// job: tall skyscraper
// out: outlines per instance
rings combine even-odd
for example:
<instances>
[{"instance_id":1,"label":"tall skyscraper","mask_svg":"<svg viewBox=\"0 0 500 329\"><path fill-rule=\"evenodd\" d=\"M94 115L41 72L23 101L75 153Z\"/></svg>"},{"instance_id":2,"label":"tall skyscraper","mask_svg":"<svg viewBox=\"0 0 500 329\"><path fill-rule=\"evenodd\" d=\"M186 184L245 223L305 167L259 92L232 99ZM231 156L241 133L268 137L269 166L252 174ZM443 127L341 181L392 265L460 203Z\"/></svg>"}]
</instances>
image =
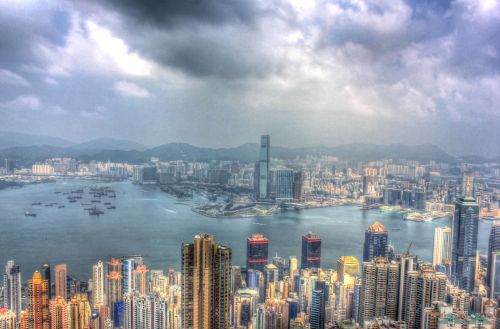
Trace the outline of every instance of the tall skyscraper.
<instances>
[{"instance_id":1,"label":"tall skyscraper","mask_svg":"<svg viewBox=\"0 0 500 329\"><path fill-rule=\"evenodd\" d=\"M105 290L105 279L104 266L102 261L100 261L93 265L92 289L92 296L93 304L94 308L98 308L106 305L106 301Z\"/></svg>"},{"instance_id":2,"label":"tall skyscraper","mask_svg":"<svg viewBox=\"0 0 500 329\"><path fill-rule=\"evenodd\" d=\"M133 275L134 287L135 291L139 293L139 295L144 296L148 294L149 292L149 270L146 265L140 265L134 270Z\"/></svg>"},{"instance_id":3,"label":"tall skyscraper","mask_svg":"<svg viewBox=\"0 0 500 329\"><path fill-rule=\"evenodd\" d=\"M133 291L134 291L133 280L133 272L137 267L138 266L143 264L143 258L140 256L136 256L134 257L126 258L122 263L122 273L123 281L122 279L123 291L123 295L124 295Z\"/></svg>"},{"instance_id":4,"label":"tall skyscraper","mask_svg":"<svg viewBox=\"0 0 500 329\"><path fill-rule=\"evenodd\" d=\"M69 303L69 317L71 322L70 327L72 329L89 329L92 317L92 313L90 305L86 295L84 294L75 294L71 299Z\"/></svg>"},{"instance_id":5,"label":"tall skyscraper","mask_svg":"<svg viewBox=\"0 0 500 329\"><path fill-rule=\"evenodd\" d=\"M182 307L183 327L195 329L228 329L230 324L229 308L230 304L231 258L231 250L224 246L217 244L211 235L204 234L195 236L194 243L190 244L185 243L182 247L182 272L183 276L182 289L182 293L183 303Z\"/></svg>"},{"instance_id":6,"label":"tall skyscraper","mask_svg":"<svg viewBox=\"0 0 500 329\"><path fill-rule=\"evenodd\" d=\"M106 295L106 301L110 309L111 317L113 314L114 304L122 299L122 277L121 272L122 268L122 264L120 260L116 258L111 258L107 263L106 288L107 297Z\"/></svg>"},{"instance_id":7,"label":"tall skyscraper","mask_svg":"<svg viewBox=\"0 0 500 329\"><path fill-rule=\"evenodd\" d=\"M403 319L406 323L408 329L416 329L423 328L425 309L432 307L432 303L438 301L444 302L446 297L446 288L447 278L445 274L438 272L430 265L423 265L419 271L409 271L406 280L404 308L403 315L404 313Z\"/></svg>"},{"instance_id":8,"label":"tall skyscraper","mask_svg":"<svg viewBox=\"0 0 500 329\"><path fill-rule=\"evenodd\" d=\"M48 281L42 279L41 272L35 271L32 278L27 283L27 292L26 294L29 314L28 317L29 329L49 329L50 326L49 321L49 311L48 288Z\"/></svg>"},{"instance_id":9,"label":"tall skyscraper","mask_svg":"<svg viewBox=\"0 0 500 329\"><path fill-rule=\"evenodd\" d=\"M310 329L325 329L325 316L326 310L325 310L327 294L327 287L325 281L316 281L314 289L312 291L311 311L310 318Z\"/></svg>"},{"instance_id":10,"label":"tall skyscraper","mask_svg":"<svg viewBox=\"0 0 500 329\"><path fill-rule=\"evenodd\" d=\"M65 264L59 264L57 265L56 265L54 270L55 282L55 296L59 296L65 298L63 299L67 300L67 265Z\"/></svg>"},{"instance_id":11,"label":"tall skyscraper","mask_svg":"<svg viewBox=\"0 0 500 329\"><path fill-rule=\"evenodd\" d=\"M6 174L12 174L14 170L14 160L10 159L5 159L5 170Z\"/></svg>"},{"instance_id":12,"label":"tall skyscraper","mask_svg":"<svg viewBox=\"0 0 500 329\"><path fill-rule=\"evenodd\" d=\"M254 234L247 238L247 270L251 269L256 270L263 271L268 262L268 249L269 241L264 235L260 234Z\"/></svg>"},{"instance_id":13,"label":"tall skyscraper","mask_svg":"<svg viewBox=\"0 0 500 329\"><path fill-rule=\"evenodd\" d=\"M262 135L261 138L259 160L256 166L256 174L254 178L256 181L256 193L257 199L264 200L269 198L269 191L268 187L269 181L268 176L269 178L270 156L270 135Z\"/></svg>"},{"instance_id":14,"label":"tall skyscraper","mask_svg":"<svg viewBox=\"0 0 500 329\"><path fill-rule=\"evenodd\" d=\"M50 300L49 308L50 312L50 320L52 329L70 329L70 315L68 312L68 305L65 299L60 296L56 296L54 299Z\"/></svg>"},{"instance_id":15,"label":"tall skyscraper","mask_svg":"<svg viewBox=\"0 0 500 329\"><path fill-rule=\"evenodd\" d=\"M306 235L302 236L302 246L301 267L302 269L309 268L320 268L321 258L321 238L317 235L311 232Z\"/></svg>"},{"instance_id":16,"label":"tall skyscraper","mask_svg":"<svg viewBox=\"0 0 500 329\"><path fill-rule=\"evenodd\" d=\"M359 301L359 322L363 325L365 321L378 317L386 317L395 320L398 312L398 301L400 269L400 265L396 263L390 263L386 257L375 257L373 260L363 263L362 276L362 284Z\"/></svg>"},{"instance_id":17,"label":"tall skyscraper","mask_svg":"<svg viewBox=\"0 0 500 329\"><path fill-rule=\"evenodd\" d=\"M464 173L462 188L463 193L462 197L457 200L455 204L455 211L452 222L452 235L453 239L452 252L452 275L454 282L461 288L471 293L474 289L475 285L476 263L477 244L478 234L479 206L473 195L473 176L469 173Z\"/></svg>"},{"instance_id":18,"label":"tall skyscraper","mask_svg":"<svg viewBox=\"0 0 500 329\"><path fill-rule=\"evenodd\" d=\"M451 252L452 240L452 233L450 227L436 227L434 234L433 257L433 261L432 265L434 266L446 264L451 262L451 258L452 256Z\"/></svg>"},{"instance_id":19,"label":"tall skyscraper","mask_svg":"<svg viewBox=\"0 0 500 329\"><path fill-rule=\"evenodd\" d=\"M294 195L294 174L293 170L287 169L279 169L281 170L276 170L275 174L276 184L276 201L289 201L287 202L293 201Z\"/></svg>"},{"instance_id":20,"label":"tall skyscraper","mask_svg":"<svg viewBox=\"0 0 500 329\"><path fill-rule=\"evenodd\" d=\"M497 256L500 251L500 220L497 220L492 223L489 239L488 254L488 263L486 280L486 284L489 289L490 293L490 298L495 299L500 295L500 281L494 276L500 276L500 274L495 267L500 265L496 260Z\"/></svg>"},{"instance_id":21,"label":"tall skyscraper","mask_svg":"<svg viewBox=\"0 0 500 329\"><path fill-rule=\"evenodd\" d=\"M353 276L357 276L360 272L360 266L359 262L355 257L351 256L342 256L338 259L337 264L337 281L343 282L344 278L346 274Z\"/></svg>"},{"instance_id":22,"label":"tall skyscraper","mask_svg":"<svg viewBox=\"0 0 500 329\"><path fill-rule=\"evenodd\" d=\"M50 264L46 263L41 266L41 270L40 271L42 275L42 279L47 280L48 282L48 294L49 300L52 299L52 293L51 289L52 289L51 270Z\"/></svg>"},{"instance_id":23,"label":"tall skyscraper","mask_svg":"<svg viewBox=\"0 0 500 329\"><path fill-rule=\"evenodd\" d=\"M6 265L5 269L3 287L3 307L13 311L16 315L16 319L19 319L21 311L21 289L22 285L20 268L13 260L9 260Z\"/></svg>"},{"instance_id":24,"label":"tall skyscraper","mask_svg":"<svg viewBox=\"0 0 500 329\"><path fill-rule=\"evenodd\" d=\"M364 249L363 254L363 261L366 262L370 261L376 257L388 257L388 234L384 226L380 222L376 221L373 225L371 225L365 233Z\"/></svg>"}]
</instances>

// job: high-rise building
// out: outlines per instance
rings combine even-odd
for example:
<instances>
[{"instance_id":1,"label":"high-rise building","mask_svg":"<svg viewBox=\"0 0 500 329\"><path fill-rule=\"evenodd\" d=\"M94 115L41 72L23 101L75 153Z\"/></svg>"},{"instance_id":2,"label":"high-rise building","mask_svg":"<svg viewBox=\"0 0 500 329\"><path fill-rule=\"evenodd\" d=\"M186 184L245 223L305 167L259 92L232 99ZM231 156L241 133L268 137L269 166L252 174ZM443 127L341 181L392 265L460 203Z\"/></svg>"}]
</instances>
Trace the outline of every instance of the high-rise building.
<instances>
[{"instance_id":1,"label":"high-rise building","mask_svg":"<svg viewBox=\"0 0 500 329\"><path fill-rule=\"evenodd\" d=\"M316 268L316 269L320 268L321 256L321 238L317 235L311 232L306 235L302 236L302 246L301 267L302 269L309 268Z\"/></svg>"},{"instance_id":2,"label":"high-rise building","mask_svg":"<svg viewBox=\"0 0 500 329\"><path fill-rule=\"evenodd\" d=\"M68 304L64 298L60 296L56 296L54 299L50 300L49 308L50 312L50 317L51 329L70 329L70 314L68 311Z\"/></svg>"},{"instance_id":3,"label":"high-rise building","mask_svg":"<svg viewBox=\"0 0 500 329\"><path fill-rule=\"evenodd\" d=\"M71 322L70 329L89 329L90 327L92 317L92 313L90 305L86 295L84 294L75 294L71 299L69 303L69 311L70 315L69 317Z\"/></svg>"},{"instance_id":4,"label":"high-rise building","mask_svg":"<svg viewBox=\"0 0 500 329\"><path fill-rule=\"evenodd\" d=\"M254 178L256 182L255 186L256 188L256 195L257 199L264 200L269 198L269 190L268 186L269 182L270 156L270 135L262 135L261 138L259 160L256 165L256 174Z\"/></svg>"},{"instance_id":5,"label":"high-rise building","mask_svg":"<svg viewBox=\"0 0 500 329\"><path fill-rule=\"evenodd\" d=\"M55 282L55 296L60 296L64 298L66 301L67 297L67 265L65 264L59 264L57 265L56 265L54 270Z\"/></svg>"},{"instance_id":6,"label":"high-rise building","mask_svg":"<svg viewBox=\"0 0 500 329\"><path fill-rule=\"evenodd\" d=\"M276 186L276 201L280 202L281 201L289 201L287 202L293 201L294 197L294 174L293 170L287 169L279 169L281 170L276 170L275 174Z\"/></svg>"},{"instance_id":7,"label":"high-rise building","mask_svg":"<svg viewBox=\"0 0 500 329\"><path fill-rule=\"evenodd\" d=\"M5 170L6 174L12 174L14 170L14 160L10 159L5 159Z\"/></svg>"},{"instance_id":8,"label":"high-rise building","mask_svg":"<svg viewBox=\"0 0 500 329\"><path fill-rule=\"evenodd\" d=\"M376 221L375 223L371 225L365 233L365 237L363 255L363 261L366 262L370 261L376 257L388 257L388 234L384 226L380 222Z\"/></svg>"},{"instance_id":9,"label":"high-rise building","mask_svg":"<svg viewBox=\"0 0 500 329\"><path fill-rule=\"evenodd\" d=\"M105 279L104 266L102 261L100 261L93 265L92 289L92 299L94 308L98 308L106 305L105 284Z\"/></svg>"},{"instance_id":10,"label":"high-rise building","mask_svg":"<svg viewBox=\"0 0 500 329\"><path fill-rule=\"evenodd\" d=\"M360 266L359 262L355 257L351 256L342 256L338 259L337 264L337 281L343 282L344 280L344 276L347 274L353 276L357 276L360 272Z\"/></svg>"},{"instance_id":11,"label":"high-rise building","mask_svg":"<svg viewBox=\"0 0 500 329\"><path fill-rule=\"evenodd\" d=\"M452 236L451 227L436 227L434 233L433 257L433 261L432 265L434 266L446 264L451 262L451 256Z\"/></svg>"},{"instance_id":12,"label":"high-rise building","mask_svg":"<svg viewBox=\"0 0 500 329\"><path fill-rule=\"evenodd\" d=\"M362 284L359 301L359 322L363 325L365 321L380 317L386 317L395 320L398 312L398 299L399 289L400 265L396 263L390 263L386 257L376 257L370 261L363 263L362 276Z\"/></svg>"},{"instance_id":13,"label":"high-rise building","mask_svg":"<svg viewBox=\"0 0 500 329\"><path fill-rule=\"evenodd\" d=\"M312 296L310 316L310 329L325 329L325 312L327 293L327 287L325 281L316 281L314 289L312 291Z\"/></svg>"},{"instance_id":14,"label":"high-rise building","mask_svg":"<svg viewBox=\"0 0 500 329\"><path fill-rule=\"evenodd\" d=\"M403 319L406 323L408 329L418 329L424 327L424 317L425 309L432 307L432 302L444 302L446 297L446 288L447 278L445 274L438 272L430 265L425 265L421 267L420 271L409 271L407 275L405 290L405 299L404 303L405 307L403 313L404 314Z\"/></svg>"},{"instance_id":15,"label":"high-rise building","mask_svg":"<svg viewBox=\"0 0 500 329\"><path fill-rule=\"evenodd\" d=\"M124 329L162 329L171 328L167 326L168 320L168 309L166 300L161 298L158 294L154 293L149 294L146 296L141 296L136 292L125 295L124 302L125 313L124 316ZM183 328L190 328L192 327L183 326Z\"/></svg>"},{"instance_id":16,"label":"high-rise building","mask_svg":"<svg viewBox=\"0 0 500 329\"><path fill-rule=\"evenodd\" d=\"M122 268L122 264L120 260L116 258L111 258L107 263L106 288L106 292L107 296L106 301L110 310L111 316L113 316L114 304L122 299L122 277L121 272Z\"/></svg>"},{"instance_id":17,"label":"high-rise building","mask_svg":"<svg viewBox=\"0 0 500 329\"><path fill-rule=\"evenodd\" d=\"M490 293L490 298L495 299L500 296L500 272L496 270L496 266L500 266L500 263L496 259L500 250L500 220L497 220L492 223L489 239L488 254L488 263L486 280L486 284L489 289ZM499 275L499 278L494 277Z\"/></svg>"},{"instance_id":18,"label":"high-rise building","mask_svg":"<svg viewBox=\"0 0 500 329\"><path fill-rule=\"evenodd\" d=\"M258 270L262 272L264 268L268 262L268 249L269 241L264 235L260 234L254 234L247 238L247 270L251 269Z\"/></svg>"},{"instance_id":19,"label":"high-rise building","mask_svg":"<svg viewBox=\"0 0 500 329\"><path fill-rule=\"evenodd\" d=\"M398 261L400 265L399 290L398 315L398 320L402 321L404 317L404 311L406 307L405 302L406 285L408 280L408 273L416 270L417 261L417 257L413 255L408 252L406 252L399 257Z\"/></svg>"},{"instance_id":20,"label":"high-rise building","mask_svg":"<svg viewBox=\"0 0 500 329\"><path fill-rule=\"evenodd\" d=\"M48 294L49 300L52 299L52 288L51 269L50 264L46 263L42 265L40 271L42 275L42 279L47 280L48 282Z\"/></svg>"},{"instance_id":21,"label":"high-rise building","mask_svg":"<svg viewBox=\"0 0 500 329\"><path fill-rule=\"evenodd\" d=\"M16 316L14 312L6 308L0 308L0 328L3 329L15 329L17 328L16 321Z\"/></svg>"},{"instance_id":22,"label":"high-rise building","mask_svg":"<svg viewBox=\"0 0 500 329\"><path fill-rule=\"evenodd\" d=\"M182 290L182 315L184 328L201 329L228 329L230 324L229 320L231 268L231 250L224 246L217 244L211 235L204 234L195 236L193 244L184 243L182 247L182 273L183 277Z\"/></svg>"},{"instance_id":23,"label":"high-rise building","mask_svg":"<svg viewBox=\"0 0 500 329\"><path fill-rule=\"evenodd\" d=\"M138 266L143 264L143 258L140 256L136 256L134 257L126 258L122 263L122 277L123 295L130 293L134 291L133 280L133 272Z\"/></svg>"},{"instance_id":24,"label":"high-rise building","mask_svg":"<svg viewBox=\"0 0 500 329\"><path fill-rule=\"evenodd\" d=\"M149 292L149 270L146 265L140 265L134 270L133 274L134 282L134 287L135 291L139 293L139 295L144 296L148 294Z\"/></svg>"},{"instance_id":25,"label":"high-rise building","mask_svg":"<svg viewBox=\"0 0 500 329\"><path fill-rule=\"evenodd\" d=\"M295 202L302 202L304 198L304 175L303 171L299 171L294 173L293 188L293 198Z\"/></svg>"},{"instance_id":26,"label":"high-rise building","mask_svg":"<svg viewBox=\"0 0 500 329\"><path fill-rule=\"evenodd\" d=\"M478 234L479 206L473 195L473 176L469 173L464 173L462 188L463 193L462 197L457 200L455 204L455 211L452 222L452 236L453 240L452 249L452 273L453 281L462 289L471 292L475 289L476 259Z\"/></svg>"},{"instance_id":27,"label":"high-rise building","mask_svg":"<svg viewBox=\"0 0 500 329\"><path fill-rule=\"evenodd\" d=\"M20 268L13 260L9 260L6 265L5 269L3 287L3 307L13 311L16 315L16 319L19 319L21 311L21 289L22 285Z\"/></svg>"},{"instance_id":28,"label":"high-rise building","mask_svg":"<svg viewBox=\"0 0 500 329\"><path fill-rule=\"evenodd\" d=\"M50 326L49 321L49 311L48 288L48 281L42 279L41 272L35 271L32 278L27 283L27 290L26 294L29 314L28 317L29 329L49 329Z\"/></svg>"}]
</instances>

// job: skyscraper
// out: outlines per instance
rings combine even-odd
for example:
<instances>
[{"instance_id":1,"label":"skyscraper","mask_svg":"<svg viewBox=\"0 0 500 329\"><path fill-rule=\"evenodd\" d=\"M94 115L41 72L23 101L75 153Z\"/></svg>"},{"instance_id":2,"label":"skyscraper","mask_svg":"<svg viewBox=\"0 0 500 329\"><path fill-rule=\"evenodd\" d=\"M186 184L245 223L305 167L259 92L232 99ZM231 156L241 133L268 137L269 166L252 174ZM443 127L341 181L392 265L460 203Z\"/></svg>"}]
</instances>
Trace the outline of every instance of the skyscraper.
<instances>
[{"instance_id":1,"label":"skyscraper","mask_svg":"<svg viewBox=\"0 0 500 329\"><path fill-rule=\"evenodd\" d=\"M256 166L256 174L254 178L256 181L256 195L257 199L263 200L268 199L269 195L268 185L268 181L270 161L270 135L262 135L261 138L259 160Z\"/></svg>"},{"instance_id":2,"label":"skyscraper","mask_svg":"<svg viewBox=\"0 0 500 329\"><path fill-rule=\"evenodd\" d=\"M55 296L59 296L65 298L63 299L67 300L67 265L65 264L59 264L57 265L56 265L54 270L55 280Z\"/></svg>"},{"instance_id":3,"label":"skyscraper","mask_svg":"<svg viewBox=\"0 0 500 329\"><path fill-rule=\"evenodd\" d=\"M16 317L14 312L6 308L1 308L0 306L0 328L3 329L16 329L17 327L16 322Z\"/></svg>"},{"instance_id":4,"label":"skyscraper","mask_svg":"<svg viewBox=\"0 0 500 329\"><path fill-rule=\"evenodd\" d=\"M478 232L479 206L474 197L473 192L473 177L471 173L464 173L462 190L463 192L462 197L457 200L455 204L455 211L452 222L452 234L453 238L452 253L452 275L453 279L458 286L468 292L472 292L475 286L476 260Z\"/></svg>"},{"instance_id":5,"label":"skyscraper","mask_svg":"<svg viewBox=\"0 0 500 329\"><path fill-rule=\"evenodd\" d=\"M71 299L69 303L69 311L70 315L69 317L71 322L70 329L89 329L91 321L92 314L89 302L85 294L75 294Z\"/></svg>"},{"instance_id":6,"label":"skyscraper","mask_svg":"<svg viewBox=\"0 0 500 329\"><path fill-rule=\"evenodd\" d=\"M326 283L323 281L316 281L314 289L312 291L311 311L310 318L310 329L325 329L325 312L327 289Z\"/></svg>"},{"instance_id":7,"label":"skyscraper","mask_svg":"<svg viewBox=\"0 0 500 329\"><path fill-rule=\"evenodd\" d=\"M495 267L500 265L496 260L497 256L500 251L500 220L497 220L492 223L489 239L488 254L488 263L486 280L486 284L490 291L490 297L493 299L500 295L500 281L495 278L495 276L500 274Z\"/></svg>"},{"instance_id":8,"label":"skyscraper","mask_svg":"<svg viewBox=\"0 0 500 329\"><path fill-rule=\"evenodd\" d=\"M403 314L408 329L416 329L423 328L425 309L432 307L432 303L438 301L444 302L446 297L446 288L447 278L445 274L438 272L430 265L423 265L419 271L409 271L407 276L405 290L405 308Z\"/></svg>"},{"instance_id":9,"label":"skyscraper","mask_svg":"<svg viewBox=\"0 0 500 329\"><path fill-rule=\"evenodd\" d=\"M122 266L122 277L123 295L124 295L133 291L134 290L133 281L133 272L137 267L138 266L143 264L143 258L140 256L134 256L136 257L131 257L124 260L123 259Z\"/></svg>"},{"instance_id":10,"label":"skyscraper","mask_svg":"<svg viewBox=\"0 0 500 329\"><path fill-rule=\"evenodd\" d=\"M50 264L46 263L41 266L41 270L40 271L42 275L42 279L47 280L48 282L48 296L49 300L52 299L52 293L51 289L52 289L51 270Z\"/></svg>"},{"instance_id":11,"label":"skyscraper","mask_svg":"<svg viewBox=\"0 0 500 329\"><path fill-rule=\"evenodd\" d=\"M276 171L275 175L276 183L276 201L293 201L294 195L294 175L293 170L287 169L281 169Z\"/></svg>"},{"instance_id":12,"label":"skyscraper","mask_svg":"<svg viewBox=\"0 0 500 329\"><path fill-rule=\"evenodd\" d=\"M363 263L362 278L362 284L359 301L359 322L363 325L364 321L379 317L385 317L395 320L398 312L398 301L400 269L400 265L396 263L390 263L386 257L376 257L370 261Z\"/></svg>"},{"instance_id":13,"label":"skyscraper","mask_svg":"<svg viewBox=\"0 0 500 329\"><path fill-rule=\"evenodd\" d=\"M269 241L264 235L260 234L254 234L247 238L247 270L251 269L256 270L263 271L268 262L268 249Z\"/></svg>"},{"instance_id":14,"label":"skyscraper","mask_svg":"<svg viewBox=\"0 0 500 329\"><path fill-rule=\"evenodd\" d=\"M360 271L360 266L359 262L355 257L351 256L342 256L338 259L337 264L337 281L343 282L344 278L346 274L353 276L353 277L358 275Z\"/></svg>"},{"instance_id":15,"label":"skyscraper","mask_svg":"<svg viewBox=\"0 0 500 329\"><path fill-rule=\"evenodd\" d=\"M27 294L26 292L29 316L28 317L29 329L49 329L49 311L48 288L48 281L42 279L41 272L35 271L32 278L27 283Z\"/></svg>"},{"instance_id":16,"label":"skyscraper","mask_svg":"<svg viewBox=\"0 0 500 329\"><path fill-rule=\"evenodd\" d=\"M21 289L22 285L20 268L13 260L9 260L6 265L5 269L3 287L3 307L13 311L16 315L16 319L19 319L21 311Z\"/></svg>"},{"instance_id":17,"label":"skyscraper","mask_svg":"<svg viewBox=\"0 0 500 329\"><path fill-rule=\"evenodd\" d=\"M184 243L182 247L182 272L183 276L182 289L182 307L183 327L195 329L228 329L230 324L229 320L230 294L231 266L231 250L224 246L217 244L211 235L204 234L195 236L193 244Z\"/></svg>"},{"instance_id":18,"label":"skyscraper","mask_svg":"<svg viewBox=\"0 0 500 329\"><path fill-rule=\"evenodd\" d=\"M320 268L321 256L321 240L319 236L310 232L306 235L302 236L302 246L301 267L302 269L309 268Z\"/></svg>"},{"instance_id":19,"label":"skyscraper","mask_svg":"<svg viewBox=\"0 0 500 329\"><path fill-rule=\"evenodd\" d=\"M99 262L93 265L92 289L92 295L93 305L96 309L105 305L105 281L104 266L102 261L97 261Z\"/></svg>"},{"instance_id":20,"label":"skyscraper","mask_svg":"<svg viewBox=\"0 0 500 329\"><path fill-rule=\"evenodd\" d=\"M388 234L384 226L380 222L376 221L373 225L371 225L365 233L364 249L363 254L363 261L366 262L370 261L376 257L387 257L388 251Z\"/></svg>"},{"instance_id":21,"label":"skyscraper","mask_svg":"<svg viewBox=\"0 0 500 329\"><path fill-rule=\"evenodd\" d=\"M50 316L51 328L56 329L70 329L70 320L68 312L68 305L65 299L60 296L56 296L54 299L50 300L49 311L50 309Z\"/></svg>"},{"instance_id":22,"label":"skyscraper","mask_svg":"<svg viewBox=\"0 0 500 329\"><path fill-rule=\"evenodd\" d=\"M442 265L451 262L451 258L452 254L451 253L452 240L451 227L436 227L434 234L433 257L433 261L432 265L435 267L438 265Z\"/></svg>"},{"instance_id":23,"label":"skyscraper","mask_svg":"<svg viewBox=\"0 0 500 329\"><path fill-rule=\"evenodd\" d=\"M149 292L149 270L146 265L140 265L134 270L133 275L134 287L135 291L139 293L139 295L144 296L148 294Z\"/></svg>"}]
</instances>

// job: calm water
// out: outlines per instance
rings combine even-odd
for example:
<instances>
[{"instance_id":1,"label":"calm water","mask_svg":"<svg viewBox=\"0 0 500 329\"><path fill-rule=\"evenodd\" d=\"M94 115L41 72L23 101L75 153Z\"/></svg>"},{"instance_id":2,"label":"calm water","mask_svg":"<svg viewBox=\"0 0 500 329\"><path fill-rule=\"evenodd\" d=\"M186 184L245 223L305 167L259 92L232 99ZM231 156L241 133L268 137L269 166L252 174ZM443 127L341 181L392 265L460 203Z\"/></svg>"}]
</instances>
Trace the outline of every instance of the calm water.
<instances>
[{"instance_id":1,"label":"calm water","mask_svg":"<svg viewBox=\"0 0 500 329\"><path fill-rule=\"evenodd\" d=\"M364 232L375 220L379 220L388 228L390 241L398 251L404 250L413 240L412 252L429 261L432 257L433 231L435 227L449 225L449 219L442 219L430 223L404 222L401 215L374 211L363 212L356 207L346 206L334 208L314 209L283 213L270 217L235 219L216 219L206 218L191 211L189 205L179 203L155 187L136 186L128 182L100 183L75 180L68 180L63 182L28 186L24 188L0 191L0 265L2 269L7 259L14 259L20 264L24 280L43 263L67 263L69 274L85 281L91 276L91 265L100 259L104 260L112 256L139 254L143 255L147 264L154 269L165 269L172 264L179 270L181 242L190 242L195 234L207 232L215 235L216 240L233 248L233 265L245 265L246 237L253 233L264 233L270 240L270 256L277 254L284 257L292 255L300 256L300 236L312 230L322 236L322 267L332 267L340 255L353 255L361 259ZM116 201L111 199L118 209L106 211L101 217L90 217L80 203L91 202L87 193L82 202L68 203L65 195L53 193L57 191L67 192L88 185L104 185L113 187L117 195ZM480 224L479 247L483 253L486 248L491 223L483 220ZM56 207L31 206L32 201L45 203L58 202L67 206L61 209ZM24 211L37 212L37 217L24 217Z\"/></svg>"}]
</instances>

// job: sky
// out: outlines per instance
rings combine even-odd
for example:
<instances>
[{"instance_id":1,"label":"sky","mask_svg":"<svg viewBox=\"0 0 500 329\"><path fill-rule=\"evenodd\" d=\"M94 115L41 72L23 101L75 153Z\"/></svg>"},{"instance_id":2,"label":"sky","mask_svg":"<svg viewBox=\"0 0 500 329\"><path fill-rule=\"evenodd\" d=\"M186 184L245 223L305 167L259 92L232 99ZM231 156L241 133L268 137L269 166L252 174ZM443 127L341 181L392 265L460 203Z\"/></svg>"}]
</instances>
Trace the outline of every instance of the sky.
<instances>
[{"instance_id":1,"label":"sky","mask_svg":"<svg viewBox=\"0 0 500 329\"><path fill-rule=\"evenodd\" d=\"M172 142L186 142L201 146L224 147L259 141L259 134L270 133L274 144L288 146L336 145L351 143L395 143L412 144L433 143L456 155L479 154L489 156L500 156L500 0L314 0L185 0L181 1L91 0L68 1L0 0L0 129L61 137L78 142L100 137L127 139L150 145Z\"/></svg>"}]
</instances>

